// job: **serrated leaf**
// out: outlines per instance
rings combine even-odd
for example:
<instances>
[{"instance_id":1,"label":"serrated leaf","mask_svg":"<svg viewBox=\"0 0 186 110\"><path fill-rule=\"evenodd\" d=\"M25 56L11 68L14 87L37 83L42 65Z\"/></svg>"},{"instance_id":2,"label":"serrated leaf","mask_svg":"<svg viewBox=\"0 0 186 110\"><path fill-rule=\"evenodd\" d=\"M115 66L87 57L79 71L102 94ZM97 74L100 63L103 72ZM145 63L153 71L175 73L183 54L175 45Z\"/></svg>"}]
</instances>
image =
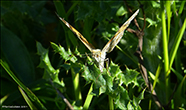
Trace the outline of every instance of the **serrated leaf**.
<instances>
[{"instance_id":1,"label":"serrated leaf","mask_svg":"<svg viewBox=\"0 0 186 110\"><path fill-rule=\"evenodd\" d=\"M84 71L82 75L89 84L92 80L94 83L94 87L93 94L95 95L99 95L106 92L107 88L107 86L105 78L104 79L103 74L106 74L106 72L105 68L102 74L99 69L96 65L97 64L94 64L90 65L88 67L84 67Z\"/></svg>"},{"instance_id":2,"label":"serrated leaf","mask_svg":"<svg viewBox=\"0 0 186 110\"><path fill-rule=\"evenodd\" d=\"M54 76L54 75L59 73L59 70L55 70L52 66L50 62L50 60L48 56L48 49L43 48L41 44L38 42L36 42L37 52L41 57L40 60L40 64L37 66L46 70L46 74L47 72L53 80Z\"/></svg>"},{"instance_id":3,"label":"serrated leaf","mask_svg":"<svg viewBox=\"0 0 186 110\"><path fill-rule=\"evenodd\" d=\"M143 90L139 95L138 97L133 96L133 104L137 110L138 109L139 109L140 106L139 105L142 99L143 101L144 97L144 93L146 89L143 89Z\"/></svg>"},{"instance_id":4,"label":"serrated leaf","mask_svg":"<svg viewBox=\"0 0 186 110\"><path fill-rule=\"evenodd\" d=\"M50 60L48 56L48 49L43 48L41 44L38 42L37 41L36 46L38 51L36 52L41 56L40 60L40 64L37 66L44 69L45 70L44 73L43 78L46 79L52 79L52 81L62 87L64 87L64 82L60 82L58 77L59 69L54 69L50 62ZM57 47L54 45L53 45L53 46Z\"/></svg>"},{"instance_id":5,"label":"serrated leaf","mask_svg":"<svg viewBox=\"0 0 186 110\"><path fill-rule=\"evenodd\" d=\"M127 109L126 105L128 104L129 100L129 98L127 90L120 86L119 86L117 90L118 92L115 103L116 107L120 108L121 109Z\"/></svg>"},{"instance_id":6,"label":"serrated leaf","mask_svg":"<svg viewBox=\"0 0 186 110\"><path fill-rule=\"evenodd\" d=\"M117 76L119 75L117 74L122 74L122 72L119 67L119 66L115 64L111 61L110 65L109 66L109 72L110 72L112 77L115 78Z\"/></svg>"},{"instance_id":7,"label":"serrated leaf","mask_svg":"<svg viewBox=\"0 0 186 110\"><path fill-rule=\"evenodd\" d=\"M113 92L114 91L113 88L113 80L111 76L106 74L107 75L103 75L104 78L106 82L108 92Z\"/></svg>"},{"instance_id":8,"label":"serrated leaf","mask_svg":"<svg viewBox=\"0 0 186 110\"><path fill-rule=\"evenodd\" d=\"M125 85L126 84L127 87L130 83L134 83L134 85L138 86L139 85L137 81L137 75L140 73L136 71L131 69L126 68L125 73L125 77L123 77L123 81Z\"/></svg>"},{"instance_id":9,"label":"serrated leaf","mask_svg":"<svg viewBox=\"0 0 186 110\"><path fill-rule=\"evenodd\" d=\"M73 54L72 56L72 51L71 53L70 49L67 51L65 51L64 47L60 46L62 45L59 46L52 42L51 41L51 45L55 52L60 54L62 58L66 61L70 60L71 61L74 63L78 60L77 59Z\"/></svg>"},{"instance_id":10,"label":"serrated leaf","mask_svg":"<svg viewBox=\"0 0 186 110\"><path fill-rule=\"evenodd\" d=\"M101 73L98 67L94 64L88 67L91 69L89 69L90 73L91 74L93 79L92 79L95 84L95 88L100 88L99 95L102 93L104 93L106 90L106 82L103 76L104 72L106 71L103 71L103 73Z\"/></svg>"},{"instance_id":11,"label":"serrated leaf","mask_svg":"<svg viewBox=\"0 0 186 110\"><path fill-rule=\"evenodd\" d=\"M89 83L91 82L93 78L91 74L90 76L90 72L88 67L84 66L83 65L84 71L82 75L82 77L84 77L88 84Z\"/></svg>"},{"instance_id":12,"label":"serrated leaf","mask_svg":"<svg viewBox=\"0 0 186 110\"><path fill-rule=\"evenodd\" d=\"M134 108L129 100L129 103L127 105L127 110L134 110Z\"/></svg>"}]
</instances>

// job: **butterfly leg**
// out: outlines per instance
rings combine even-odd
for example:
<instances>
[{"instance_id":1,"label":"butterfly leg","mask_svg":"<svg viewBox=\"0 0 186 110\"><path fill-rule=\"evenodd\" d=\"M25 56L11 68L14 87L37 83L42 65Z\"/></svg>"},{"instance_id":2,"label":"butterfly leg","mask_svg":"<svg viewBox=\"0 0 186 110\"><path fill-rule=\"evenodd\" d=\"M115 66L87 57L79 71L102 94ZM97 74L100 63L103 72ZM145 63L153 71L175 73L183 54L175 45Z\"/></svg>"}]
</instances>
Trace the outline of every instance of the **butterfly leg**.
<instances>
[{"instance_id":1,"label":"butterfly leg","mask_svg":"<svg viewBox=\"0 0 186 110\"><path fill-rule=\"evenodd\" d=\"M106 64L106 69L109 74L110 75L111 75L109 71L109 58L107 58L104 60Z\"/></svg>"}]
</instances>

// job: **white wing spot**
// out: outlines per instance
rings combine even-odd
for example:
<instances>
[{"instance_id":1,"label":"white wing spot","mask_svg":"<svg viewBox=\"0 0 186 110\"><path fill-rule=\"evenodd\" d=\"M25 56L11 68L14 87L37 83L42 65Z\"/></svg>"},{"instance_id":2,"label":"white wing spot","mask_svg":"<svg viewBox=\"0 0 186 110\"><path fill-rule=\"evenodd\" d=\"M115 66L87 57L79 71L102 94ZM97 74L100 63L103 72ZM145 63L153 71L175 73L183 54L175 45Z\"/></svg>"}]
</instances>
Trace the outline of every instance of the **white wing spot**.
<instances>
[{"instance_id":1,"label":"white wing spot","mask_svg":"<svg viewBox=\"0 0 186 110\"><path fill-rule=\"evenodd\" d=\"M70 29L70 26L67 22L66 24L68 28L69 27Z\"/></svg>"}]
</instances>

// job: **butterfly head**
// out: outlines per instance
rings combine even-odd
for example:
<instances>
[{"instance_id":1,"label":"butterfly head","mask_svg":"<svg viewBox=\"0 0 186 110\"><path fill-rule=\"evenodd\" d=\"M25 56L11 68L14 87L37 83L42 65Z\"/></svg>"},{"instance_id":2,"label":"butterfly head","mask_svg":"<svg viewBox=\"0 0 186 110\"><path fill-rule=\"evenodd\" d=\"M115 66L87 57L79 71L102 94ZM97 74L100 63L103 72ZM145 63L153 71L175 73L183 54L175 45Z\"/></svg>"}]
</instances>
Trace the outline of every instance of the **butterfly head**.
<instances>
[{"instance_id":1,"label":"butterfly head","mask_svg":"<svg viewBox=\"0 0 186 110\"><path fill-rule=\"evenodd\" d=\"M99 49L93 49L92 52L93 55L92 55L94 59L98 62L100 62L101 58L100 59L101 55L101 50Z\"/></svg>"}]
</instances>

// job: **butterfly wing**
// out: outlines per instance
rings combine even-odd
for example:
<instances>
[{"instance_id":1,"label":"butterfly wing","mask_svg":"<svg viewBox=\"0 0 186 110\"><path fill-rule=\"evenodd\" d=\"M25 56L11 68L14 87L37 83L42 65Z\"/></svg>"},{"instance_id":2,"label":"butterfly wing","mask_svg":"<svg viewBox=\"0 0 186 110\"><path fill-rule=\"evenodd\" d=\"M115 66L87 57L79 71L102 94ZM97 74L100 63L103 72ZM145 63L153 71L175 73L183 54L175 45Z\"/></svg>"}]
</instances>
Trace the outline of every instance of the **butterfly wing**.
<instances>
[{"instance_id":1,"label":"butterfly wing","mask_svg":"<svg viewBox=\"0 0 186 110\"><path fill-rule=\"evenodd\" d=\"M86 47L92 52L92 50L95 48L83 37L84 36L80 33L73 27L67 22L57 14L58 18L68 27L71 31L77 35L77 36Z\"/></svg>"},{"instance_id":2,"label":"butterfly wing","mask_svg":"<svg viewBox=\"0 0 186 110\"><path fill-rule=\"evenodd\" d=\"M116 33L109 41L102 50L102 52L111 52L117 44L118 44L122 37L124 33L124 30L128 27L131 22L137 15L139 11L139 8L128 20L124 23Z\"/></svg>"}]
</instances>

